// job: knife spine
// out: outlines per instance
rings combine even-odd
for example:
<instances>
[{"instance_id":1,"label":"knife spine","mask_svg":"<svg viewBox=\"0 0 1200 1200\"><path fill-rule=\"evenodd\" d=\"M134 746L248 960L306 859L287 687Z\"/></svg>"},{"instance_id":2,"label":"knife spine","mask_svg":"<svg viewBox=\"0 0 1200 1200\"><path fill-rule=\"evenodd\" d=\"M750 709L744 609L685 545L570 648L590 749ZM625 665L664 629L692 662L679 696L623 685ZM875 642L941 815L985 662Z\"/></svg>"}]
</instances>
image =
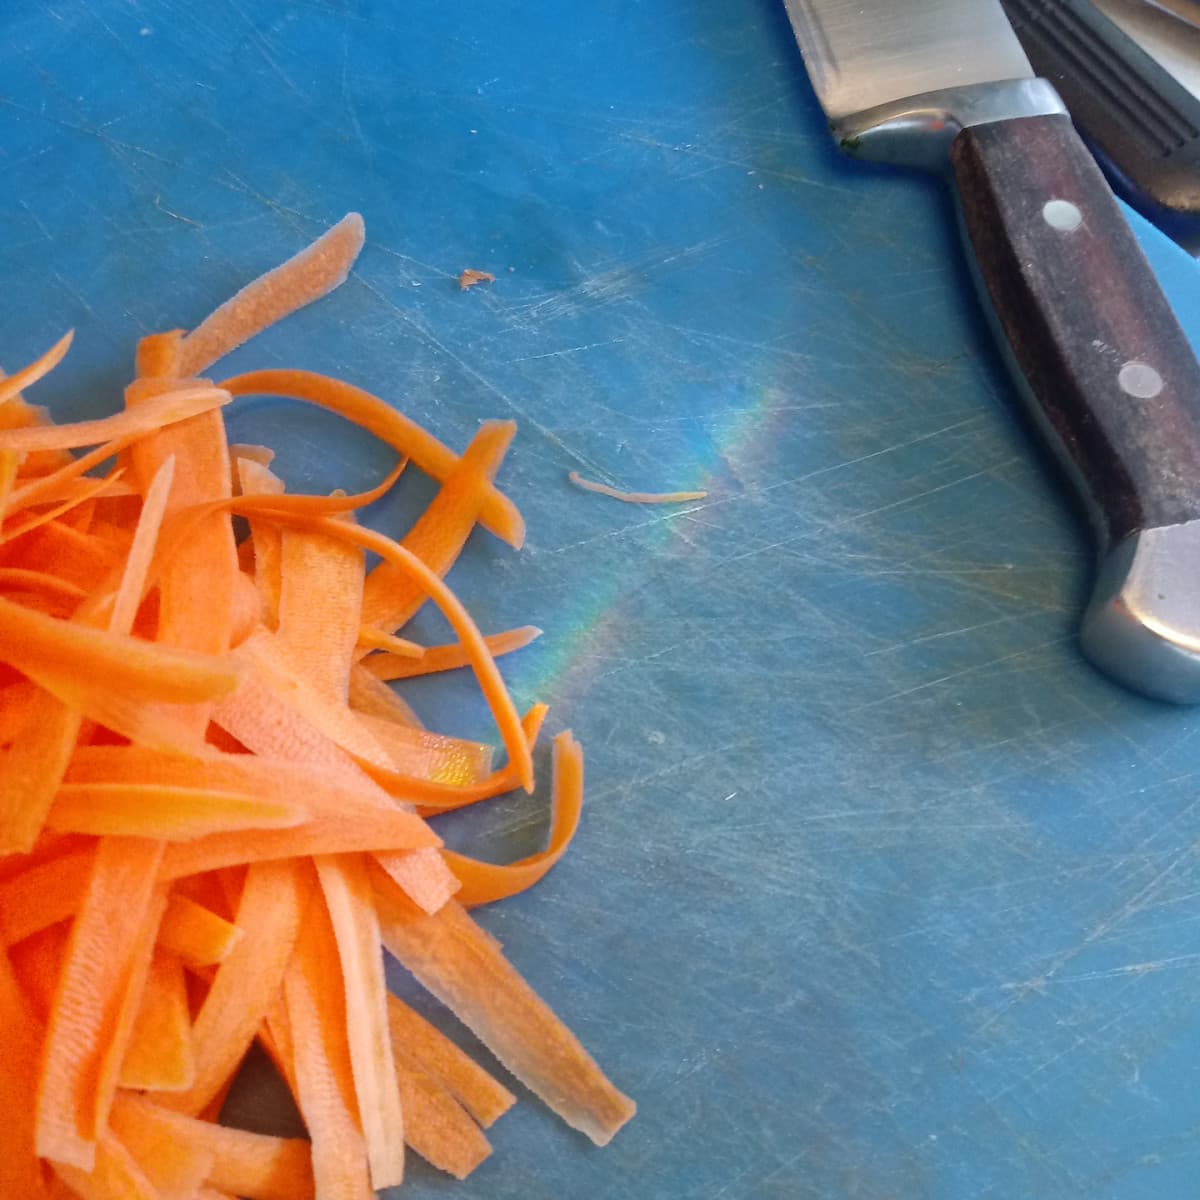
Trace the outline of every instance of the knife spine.
<instances>
[{"instance_id":1,"label":"knife spine","mask_svg":"<svg viewBox=\"0 0 1200 1200\"><path fill-rule=\"evenodd\" d=\"M1122 122L1129 133L1150 143L1159 158L1168 159L1200 137L1200 130L1187 114L1152 87L1141 85L1139 79L1070 4L1055 0L1005 0L1005 7L1018 34L1026 25L1051 45L1060 58L1069 63L1076 74L1095 91L1105 95L1114 118ZM1097 18L1107 21L1098 11Z\"/></svg>"}]
</instances>

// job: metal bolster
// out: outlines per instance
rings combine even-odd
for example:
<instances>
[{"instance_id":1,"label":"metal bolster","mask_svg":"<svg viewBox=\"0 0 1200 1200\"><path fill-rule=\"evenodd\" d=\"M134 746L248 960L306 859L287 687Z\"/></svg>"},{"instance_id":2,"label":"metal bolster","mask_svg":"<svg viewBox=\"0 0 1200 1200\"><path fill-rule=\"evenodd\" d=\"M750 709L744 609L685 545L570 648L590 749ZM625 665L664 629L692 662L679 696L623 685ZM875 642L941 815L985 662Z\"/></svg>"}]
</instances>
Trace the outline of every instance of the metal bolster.
<instances>
[{"instance_id":1,"label":"metal bolster","mask_svg":"<svg viewBox=\"0 0 1200 1200\"><path fill-rule=\"evenodd\" d=\"M1065 106L1050 82L1039 78L1021 78L938 90L878 106L832 123L833 133L843 151L856 157L941 172L947 162L950 145L963 128L1010 119L1067 113Z\"/></svg>"},{"instance_id":2,"label":"metal bolster","mask_svg":"<svg viewBox=\"0 0 1200 1200\"><path fill-rule=\"evenodd\" d=\"M1197 620L1194 581L1200 568L1200 519L1175 525L1148 529L1134 533L1102 556L1095 589L1084 617L1081 635L1082 649L1095 664L1127 685L1155 698L1182 703L1200 702L1200 624Z\"/></svg>"}]
</instances>

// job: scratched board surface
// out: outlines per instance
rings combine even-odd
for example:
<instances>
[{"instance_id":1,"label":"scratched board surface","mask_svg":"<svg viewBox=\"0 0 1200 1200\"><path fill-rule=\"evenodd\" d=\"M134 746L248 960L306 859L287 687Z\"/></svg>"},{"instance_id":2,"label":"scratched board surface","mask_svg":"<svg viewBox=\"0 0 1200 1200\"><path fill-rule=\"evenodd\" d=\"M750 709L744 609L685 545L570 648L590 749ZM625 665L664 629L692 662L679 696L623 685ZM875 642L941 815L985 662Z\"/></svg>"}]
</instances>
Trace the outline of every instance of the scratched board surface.
<instances>
[{"instance_id":1,"label":"scratched board surface","mask_svg":"<svg viewBox=\"0 0 1200 1200\"><path fill-rule=\"evenodd\" d=\"M1079 523L1016 413L957 253L948 204L932 180L841 162L830 147L779 10L767 0L618 0L551 10L534 0L181 4L157 0L9 0L0 16L0 305L5 366L23 363L73 325L77 348L37 397L68 417L113 409L140 334L193 323L219 300L354 208L365 214L369 246L344 289L237 354L229 369L287 364L339 373L383 393L460 448L483 417L517 417L522 429L501 481L529 518L529 545L520 556L479 534L453 577L485 629L537 622L547 634L505 667L519 705L543 697L588 749L589 800L577 846L537 890L480 916L641 1109L608 1149L597 1152L528 1097L494 1129L495 1156L461 1186L415 1162L407 1196L541 1198L1173 1197L1193 1194L1200 1147L1200 817L1196 712L1156 706L1113 687L1081 661L1073 635L1092 560ZM387 453L314 412L251 402L231 416L235 439L272 441L293 486L363 488L391 463ZM496 857L529 854L545 837L544 799L517 796L440 826L452 845ZM490 735L468 680L442 679L407 693L430 723L470 736ZM664 510L624 506L567 485L568 469L627 488L708 488L708 500ZM1191 262L1156 246L1184 317L1196 284ZM466 266L494 272L495 285L459 292L452 278ZM370 514L385 529L404 525L400 503Z\"/></svg>"}]
</instances>

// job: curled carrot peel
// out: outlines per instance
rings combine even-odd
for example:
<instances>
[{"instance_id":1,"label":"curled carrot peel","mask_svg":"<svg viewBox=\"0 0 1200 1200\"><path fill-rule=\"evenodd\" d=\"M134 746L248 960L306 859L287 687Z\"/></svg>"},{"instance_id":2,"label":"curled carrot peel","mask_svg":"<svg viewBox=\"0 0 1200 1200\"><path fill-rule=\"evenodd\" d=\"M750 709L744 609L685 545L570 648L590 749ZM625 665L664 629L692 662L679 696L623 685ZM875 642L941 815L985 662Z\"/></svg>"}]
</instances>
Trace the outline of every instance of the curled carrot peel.
<instances>
[{"instance_id":1,"label":"curled carrot peel","mask_svg":"<svg viewBox=\"0 0 1200 1200\"><path fill-rule=\"evenodd\" d=\"M662 492L648 492L626 491L595 481L583 478L573 470L568 473L569 481L584 490L629 503L653 504L658 503L676 503L700 500L706 498L708 494L705 490Z\"/></svg>"},{"instance_id":2,"label":"curled carrot peel","mask_svg":"<svg viewBox=\"0 0 1200 1200\"><path fill-rule=\"evenodd\" d=\"M535 783L535 750L547 706L519 713L496 662L540 634L530 625L485 637L445 577L478 524L519 547L524 522L494 481L516 432L512 421L483 421L460 456L381 399L342 381L302 371L251 372L217 388L197 374L279 317L321 296L345 277L362 243L362 221L352 215L280 268L253 282L194 328L143 337L121 413L59 426L18 396L63 358L70 335L0 387L0 1029L0 1107L7 1119L0 1156L0 1195L32 1200L362 1200L402 1182L406 1147L452 1177L465 1177L492 1152L484 1131L515 1102L512 1092L387 989L382 953L386 948L567 1122L605 1143L634 1109L466 911L530 888L557 863L580 826L583 753L569 733L555 738L547 847L514 863L482 862L445 848L431 818ZM397 465L377 486L356 495L291 494L268 446L229 445L222 407L248 393L295 397L343 415L398 451ZM309 1127L307 1140L224 1129L218 1119L244 1057L257 1040L269 1052ZM389 683L460 668L472 671L504 749L424 727L417 709ZM359 525L357 512L398 484L410 459L440 484L426 511L398 538ZM450 625L452 641L431 647L410 640L406 623L429 601Z\"/></svg>"}]
</instances>

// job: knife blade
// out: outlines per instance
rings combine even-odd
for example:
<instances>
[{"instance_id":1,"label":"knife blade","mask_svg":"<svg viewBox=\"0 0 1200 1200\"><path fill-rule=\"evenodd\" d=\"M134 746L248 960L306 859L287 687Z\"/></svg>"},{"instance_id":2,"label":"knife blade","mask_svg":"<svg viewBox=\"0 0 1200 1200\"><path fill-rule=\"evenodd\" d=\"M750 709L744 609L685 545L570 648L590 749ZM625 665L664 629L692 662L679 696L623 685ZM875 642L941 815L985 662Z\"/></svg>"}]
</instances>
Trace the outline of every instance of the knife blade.
<instances>
[{"instance_id":1,"label":"knife blade","mask_svg":"<svg viewBox=\"0 0 1200 1200\"><path fill-rule=\"evenodd\" d=\"M853 155L943 172L956 194L963 233L983 300L1033 417L1085 500L1098 539L1099 561L1095 584L1081 624L1081 646L1092 661L1120 681L1151 696L1182 702L1200 702L1200 493L1200 367L1094 160L1079 139L1053 86L1036 76L997 0L784 0L812 84L840 148Z\"/></svg>"},{"instance_id":2,"label":"knife blade","mask_svg":"<svg viewBox=\"0 0 1200 1200\"><path fill-rule=\"evenodd\" d=\"M1035 70L1052 82L1121 195L1191 249L1200 232L1200 102L1177 77L1112 16L1111 8L1177 27L1180 36L1190 36L1199 55L1200 31L1139 0L1000 0Z\"/></svg>"}]
</instances>

